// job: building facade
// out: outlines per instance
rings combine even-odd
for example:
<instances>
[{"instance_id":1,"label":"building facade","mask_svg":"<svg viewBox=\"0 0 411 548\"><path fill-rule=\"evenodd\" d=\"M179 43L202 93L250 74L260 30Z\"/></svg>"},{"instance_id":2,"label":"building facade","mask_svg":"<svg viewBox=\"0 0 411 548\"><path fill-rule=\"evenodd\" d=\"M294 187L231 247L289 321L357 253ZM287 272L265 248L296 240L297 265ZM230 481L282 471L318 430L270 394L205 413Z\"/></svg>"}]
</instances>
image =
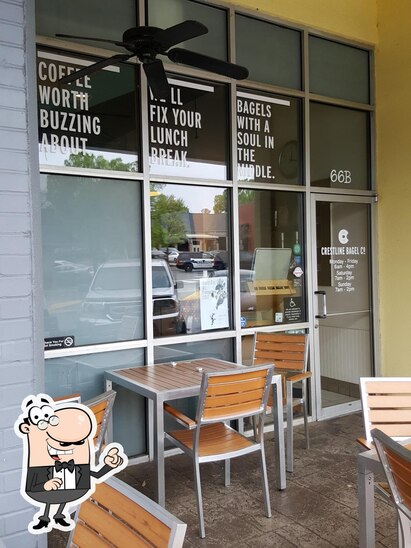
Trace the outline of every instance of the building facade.
<instances>
[{"instance_id":1,"label":"building facade","mask_svg":"<svg viewBox=\"0 0 411 548\"><path fill-rule=\"evenodd\" d=\"M248 364L255 330L310 333L312 380L310 392L311 418L320 420L359 409L359 376L409 374L402 340L406 340L407 317L402 284L408 263L406 206L408 157L401 155L410 139L405 125L407 74L400 57L407 54L404 22L411 9L402 1L394 12L385 1L375 2L288 2L200 2L188 0L123 0L120 6L89 0L78 8L46 0L0 0L1 55L0 110L0 364L2 371L0 441L0 536L7 546L34 546L45 541L24 532L32 511L19 495L21 447L12 429L23 397L41 390L55 397L79 391L84 401L104 391L104 370L211 355ZM199 68L173 62L173 55L161 57L170 89L168 98L160 97L154 81L134 58L116 60L65 85L58 80L113 55L124 54L123 31L138 26L167 28L187 20L200 21L209 32L180 44L175 36L171 45L247 67L250 76L240 81L217 73L210 65ZM147 452L145 402L117 387L113 435L138 462ZM106 42L57 35L96 37ZM182 402L187 411L193 402Z\"/></svg>"}]
</instances>

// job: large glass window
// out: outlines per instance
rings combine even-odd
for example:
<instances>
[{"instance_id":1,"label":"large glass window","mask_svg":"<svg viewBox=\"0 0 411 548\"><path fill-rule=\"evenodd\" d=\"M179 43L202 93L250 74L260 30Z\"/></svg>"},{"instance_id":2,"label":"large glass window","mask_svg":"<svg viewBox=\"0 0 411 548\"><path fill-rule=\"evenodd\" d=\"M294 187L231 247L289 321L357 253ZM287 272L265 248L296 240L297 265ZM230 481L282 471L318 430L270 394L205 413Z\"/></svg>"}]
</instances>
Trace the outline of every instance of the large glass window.
<instances>
[{"instance_id":1,"label":"large glass window","mask_svg":"<svg viewBox=\"0 0 411 548\"><path fill-rule=\"evenodd\" d=\"M56 348L117 341L144 337L144 310L142 298L142 254L140 209L141 203L139 182L133 181L52 175L42 175L41 180L45 324L46 348Z\"/></svg>"},{"instance_id":2,"label":"large glass window","mask_svg":"<svg viewBox=\"0 0 411 548\"><path fill-rule=\"evenodd\" d=\"M137 75L136 67L124 63L108 66L69 84L62 85L58 82L63 76L92 64L98 59L43 49L39 49L37 53L38 107L39 135L39 159L41 164L135 172L139 170L138 160L139 154L139 120L136 89Z\"/></svg>"},{"instance_id":3,"label":"large glass window","mask_svg":"<svg viewBox=\"0 0 411 548\"><path fill-rule=\"evenodd\" d=\"M370 149L369 138L369 114L366 112L317 103L312 103L310 107L311 128L310 135L311 147L310 151L311 185L323 187L338 188L347 191L351 189L369 189L370 185L369 160Z\"/></svg>"},{"instance_id":4,"label":"large glass window","mask_svg":"<svg viewBox=\"0 0 411 548\"><path fill-rule=\"evenodd\" d=\"M148 21L149 25L162 28L166 28L180 23L186 20L193 20L201 22L208 28L208 32L204 35L195 38L177 45L179 47L224 60L227 60L227 33L226 10L207 5L189 0L147 0Z\"/></svg>"},{"instance_id":5,"label":"large glass window","mask_svg":"<svg viewBox=\"0 0 411 548\"><path fill-rule=\"evenodd\" d=\"M249 79L257 81L300 90L302 86L301 49L301 32L252 18L237 14L235 19L236 31L236 62L247 67L249 71Z\"/></svg>"},{"instance_id":6,"label":"large glass window","mask_svg":"<svg viewBox=\"0 0 411 548\"><path fill-rule=\"evenodd\" d=\"M171 97L169 102L158 100L151 96L149 106L150 174L173 175L187 177L214 179L226 179L228 171L228 114L227 89L224 85L189 79L182 80L173 78L169 80L171 87Z\"/></svg>"},{"instance_id":7,"label":"large glass window","mask_svg":"<svg viewBox=\"0 0 411 548\"><path fill-rule=\"evenodd\" d=\"M60 33L91 37L116 41L121 41L123 32L130 27L136 26L136 0L122 0L120 10L118 5L110 0L72 0L68 2L51 0L35 0L37 34L54 37L56 33ZM75 41L89 45L103 47L101 42L77 39ZM124 50L110 43L108 49Z\"/></svg>"},{"instance_id":8,"label":"large glass window","mask_svg":"<svg viewBox=\"0 0 411 548\"><path fill-rule=\"evenodd\" d=\"M151 195L152 261L153 272L154 336L162 336L229 328L231 324L230 251L229 220L229 202L226 188L153 183Z\"/></svg>"},{"instance_id":9,"label":"large glass window","mask_svg":"<svg viewBox=\"0 0 411 548\"><path fill-rule=\"evenodd\" d=\"M116 369L139 366L144 364L144 349L134 349L112 352L108 352L48 359L45 364L45 392L53 397L60 397L79 392L83 403L105 391L104 372ZM117 385L113 387L117 393L113 413L113 440L122 444L128 456L144 453L146 449L145 442L145 399ZM130 435L130 424L132 425L134 435ZM123 418L128 417L126 422Z\"/></svg>"},{"instance_id":10,"label":"large glass window","mask_svg":"<svg viewBox=\"0 0 411 548\"><path fill-rule=\"evenodd\" d=\"M369 52L365 50L310 35L309 42L310 91L317 94L364 103L369 103L370 97L369 66Z\"/></svg>"},{"instance_id":11,"label":"large glass window","mask_svg":"<svg viewBox=\"0 0 411 548\"><path fill-rule=\"evenodd\" d=\"M301 169L302 164L301 155L301 104L299 100L287 97L270 95L242 90L237 92L237 140L238 162L238 180L278 183L293 183L302 184Z\"/></svg>"},{"instance_id":12,"label":"large glass window","mask_svg":"<svg viewBox=\"0 0 411 548\"><path fill-rule=\"evenodd\" d=\"M277 191L243 190L239 192L240 272L241 327L255 327L296 323L305 321L304 276L305 270L304 263L302 198L300 194Z\"/></svg>"}]
</instances>

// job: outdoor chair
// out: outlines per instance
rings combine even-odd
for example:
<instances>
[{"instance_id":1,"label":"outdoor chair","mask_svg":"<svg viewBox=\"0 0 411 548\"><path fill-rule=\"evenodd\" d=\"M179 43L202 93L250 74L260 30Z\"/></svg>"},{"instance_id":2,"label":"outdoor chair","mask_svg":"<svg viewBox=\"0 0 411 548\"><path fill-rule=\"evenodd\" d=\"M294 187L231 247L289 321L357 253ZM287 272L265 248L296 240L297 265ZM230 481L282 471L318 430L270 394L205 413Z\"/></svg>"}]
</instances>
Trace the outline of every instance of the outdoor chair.
<instances>
[{"instance_id":1,"label":"outdoor chair","mask_svg":"<svg viewBox=\"0 0 411 548\"><path fill-rule=\"evenodd\" d=\"M377 428L398 441L411 437L411 377L406 378L396 377L362 377L360 380L361 400L365 434L365 438L361 437L356 440L367 449L373 448L373 442L371 432L372 428Z\"/></svg>"},{"instance_id":2,"label":"outdoor chair","mask_svg":"<svg viewBox=\"0 0 411 548\"><path fill-rule=\"evenodd\" d=\"M377 428L395 440L400 441L411 437L411 378L389 377L361 377L360 381L361 399L365 436L357 438L357 442L363 447L371 450L374 446L371 432L373 428ZM375 490L388 499L392 497L387 482L375 482Z\"/></svg>"},{"instance_id":3,"label":"outdoor chair","mask_svg":"<svg viewBox=\"0 0 411 548\"><path fill-rule=\"evenodd\" d=\"M286 412L287 425L286 460L286 468L288 472L293 472L293 411L298 406L302 406L303 410L306 448L310 447L308 425L307 398L307 381L312 375L311 371L307 371L309 342L308 335L304 334L292 334L272 333L256 331L254 339L253 366L270 363L274 365L274 374L281 373L283 381L283 400ZM301 383L301 396L295 397L293 390L295 383ZM266 413L272 413L272 397L269 397Z\"/></svg>"},{"instance_id":4,"label":"outdoor chair","mask_svg":"<svg viewBox=\"0 0 411 548\"><path fill-rule=\"evenodd\" d=\"M95 456L97 461L105 445L105 438L116 394L115 390L109 390L83 403L92 410L95 416L97 425L96 433L94 439Z\"/></svg>"},{"instance_id":5,"label":"outdoor chair","mask_svg":"<svg viewBox=\"0 0 411 548\"><path fill-rule=\"evenodd\" d=\"M80 506L75 517L76 524L68 540L67 548L76 547L80 548L133 547L182 548L187 525L182 522L158 504L127 484L116 478L110 478L105 482L97 485L95 491L88 500L84 501Z\"/></svg>"},{"instance_id":6,"label":"outdoor chair","mask_svg":"<svg viewBox=\"0 0 411 548\"><path fill-rule=\"evenodd\" d=\"M193 459L200 537L205 538L205 532L200 475L200 463L225 460L225 485L230 485L230 459L255 452L260 453L265 513L266 517L271 517L271 511L264 446L264 425L265 409L271 384L273 368L270 364L248 370L238 370L214 373L203 373L200 393L195 422L168 404L164 409L170 413L187 428L165 433L167 438ZM247 438L229 426L229 421L250 416L258 417L259 425L257 439Z\"/></svg>"},{"instance_id":7,"label":"outdoor chair","mask_svg":"<svg viewBox=\"0 0 411 548\"><path fill-rule=\"evenodd\" d=\"M411 450L401 445L379 429L374 429L370 432L383 468L396 509L398 517L398 545L406 548L411 546Z\"/></svg>"}]
</instances>

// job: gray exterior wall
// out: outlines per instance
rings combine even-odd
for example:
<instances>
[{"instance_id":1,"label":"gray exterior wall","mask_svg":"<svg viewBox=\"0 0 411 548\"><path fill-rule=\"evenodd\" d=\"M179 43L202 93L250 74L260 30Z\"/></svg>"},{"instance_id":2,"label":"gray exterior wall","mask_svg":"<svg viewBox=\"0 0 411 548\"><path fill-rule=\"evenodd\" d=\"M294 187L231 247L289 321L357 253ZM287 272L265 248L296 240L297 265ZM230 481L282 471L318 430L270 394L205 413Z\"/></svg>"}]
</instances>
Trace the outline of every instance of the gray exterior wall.
<instances>
[{"instance_id":1,"label":"gray exterior wall","mask_svg":"<svg viewBox=\"0 0 411 548\"><path fill-rule=\"evenodd\" d=\"M22 445L20 439L14 434L13 425L20 412L20 405L23 397L43 390L41 266L39 184L35 90L35 61L34 0L0 0L0 380L0 546L28 548L45 544L45 535L37 537L27 533L27 525L35 511L20 495Z\"/></svg>"}]
</instances>

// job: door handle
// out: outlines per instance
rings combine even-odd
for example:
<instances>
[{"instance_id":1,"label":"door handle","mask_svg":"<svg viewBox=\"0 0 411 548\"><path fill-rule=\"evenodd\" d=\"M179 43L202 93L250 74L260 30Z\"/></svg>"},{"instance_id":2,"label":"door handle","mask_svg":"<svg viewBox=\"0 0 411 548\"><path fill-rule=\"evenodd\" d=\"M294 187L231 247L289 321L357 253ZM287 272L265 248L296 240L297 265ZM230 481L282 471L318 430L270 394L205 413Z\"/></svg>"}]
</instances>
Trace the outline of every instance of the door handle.
<instances>
[{"instance_id":1,"label":"door handle","mask_svg":"<svg viewBox=\"0 0 411 548\"><path fill-rule=\"evenodd\" d=\"M326 292L321 290L322 291L315 291L314 294L317 295L321 295L323 298L323 304L322 308L323 312L322 314L318 314L314 317L319 319L323 319L327 318L327 314L326 297Z\"/></svg>"}]
</instances>

